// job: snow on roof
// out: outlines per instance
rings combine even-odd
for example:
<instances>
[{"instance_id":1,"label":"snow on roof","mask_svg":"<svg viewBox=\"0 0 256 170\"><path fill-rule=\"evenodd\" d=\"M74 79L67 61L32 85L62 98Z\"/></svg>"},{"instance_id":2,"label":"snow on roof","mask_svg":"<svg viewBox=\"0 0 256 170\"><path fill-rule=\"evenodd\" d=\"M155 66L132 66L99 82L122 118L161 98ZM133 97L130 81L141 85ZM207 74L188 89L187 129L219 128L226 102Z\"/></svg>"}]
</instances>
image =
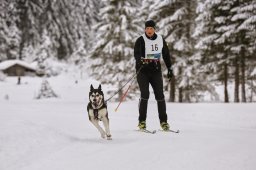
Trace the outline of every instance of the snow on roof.
<instances>
[{"instance_id":1,"label":"snow on roof","mask_svg":"<svg viewBox=\"0 0 256 170\"><path fill-rule=\"evenodd\" d=\"M22 66L28 69L33 70L35 71L36 69L35 67L28 63L24 61L20 60L7 60L0 63L0 70L4 70L12 66L17 64Z\"/></svg>"}]
</instances>

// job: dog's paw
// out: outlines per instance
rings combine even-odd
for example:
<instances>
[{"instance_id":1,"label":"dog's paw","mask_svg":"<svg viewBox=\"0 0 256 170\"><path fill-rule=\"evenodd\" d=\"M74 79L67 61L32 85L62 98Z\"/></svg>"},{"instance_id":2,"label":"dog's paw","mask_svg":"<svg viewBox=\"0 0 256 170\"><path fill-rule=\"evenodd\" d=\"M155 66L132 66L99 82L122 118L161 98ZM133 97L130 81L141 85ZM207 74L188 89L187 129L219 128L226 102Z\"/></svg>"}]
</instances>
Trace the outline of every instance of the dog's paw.
<instances>
[{"instance_id":1,"label":"dog's paw","mask_svg":"<svg viewBox=\"0 0 256 170\"><path fill-rule=\"evenodd\" d=\"M112 140L112 138L110 134L107 135L107 140Z\"/></svg>"},{"instance_id":2,"label":"dog's paw","mask_svg":"<svg viewBox=\"0 0 256 170\"><path fill-rule=\"evenodd\" d=\"M101 137L104 139L106 136L106 134L105 133L101 133Z\"/></svg>"}]
</instances>

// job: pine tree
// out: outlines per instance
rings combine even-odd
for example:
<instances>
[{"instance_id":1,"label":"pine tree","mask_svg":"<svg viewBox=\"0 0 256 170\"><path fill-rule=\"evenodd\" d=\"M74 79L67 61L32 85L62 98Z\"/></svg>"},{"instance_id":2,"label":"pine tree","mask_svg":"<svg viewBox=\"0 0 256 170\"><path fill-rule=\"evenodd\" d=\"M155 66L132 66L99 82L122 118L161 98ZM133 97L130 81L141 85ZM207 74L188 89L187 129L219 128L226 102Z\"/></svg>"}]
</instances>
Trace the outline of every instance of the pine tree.
<instances>
[{"instance_id":1,"label":"pine tree","mask_svg":"<svg viewBox=\"0 0 256 170\"><path fill-rule=\"evenodd\" d=\"M41 88L38 95L37 94L36 99L49 98L55 97L55 98L59 96L54 92L49 83L45 78L42 82L41 87Z\"/></svg>"},{"instance_id":2,"label":"pine tree","mask_svg":"<svg viewBox=\"0 0 256 170\"><path fill-rule=\"evenodd\" d=\"M83 72L88 72L90 66L89 64L91 61L89 57L88 56L88 51L92 49L95 39L95 35L97 35L97 31L96 33L92 26L99 22L99 15L98 15L100 7L102 6L102 2L99 0L94 1L86 0L79 0L78 2L76 1L78 7L76 8L77 12L76 15L77 21L77 25L79 28L79 37L76 41L75 47L68 61L71 61L71 63L77 65L80 69L80 78L84 77L83 76Z\"/></svg>"},{"instance_id":3,"label":"pine tree","mask_svg":"<svg viewBox=\"0 0 256 170\"><path fill-rule=\"evenodd\" d=\"M95 38L95 45L91 52L91 57L93 61L91 69L91 75L102 83L111 84L118 89L132 76L135 72L130 70L135 70L134 68L133 47L137 33L133 27L132 20L136 13L134 1L114 0L110 1L105 1L104 5L101 9L99 14L101 19L94 27L97 34ZM123 93L119 92L119 99Z\"/></svg>"},{"instance_id":4,"label":"pine tree","mask_svg":"<svg viewBox=\"0 0 256 170\"><path fill-rule=\"evenodd\" d=\"M90 65L91 61L89 57L87 57L87 54L88 52L85 47L85 42L82 40L81 40L77 42L77 47L76 51L73 52L68 61L69 61L69 63L73 64L79 67L79 72L80 72L79 76L82 80L83 77L83 74L87 72L88 72L89 68L90 70ZM76 79L78 78L77 76Z\"/></svg>"},{"instance_id":5,"label":"pine tree","mask_svg":"<svg viewBox=\"0 0 256 170\"><path fill-rule=\"evenodd\" d=\"M222 5L220 1L206 1L202 4L200 4L200 9L199 14L197 18L197 22L198 24L196 30L199 30L195 34L199 39L196 46L200 51L198 54L198 58L201 63L201 67L200 68L204 74L208 75L212 78L207 80L211 81L210 82L218 80L223 81L225 85L224 89L225 97L225 102L229 102L228 95L227 87L228 77L228 65L230 62L228 57L230 52L226 48L229 43L229 39L225 35L226 30L230 28L229 16L229 12L231 8L230 1L226 1L222 3Z\"/></svg>"},{"instance_id":6,"label":"pine tree","mask_svg":"<svg viewBox=\"0 0 256 170\"><path fill-rule=\"evenodd\" d=\"M6 43L6 31L8 30L7 21L6 23L7 13L7 5L8 5L6 0L2 0L4 1L1 1L0 6L0 12L1 10L0 17L0 53L1 53L0 57L0 61L6 60L7 58L6 50L8 47Z\"/></svg>"},{"instance_id":7,"label":"pine tree","mask_svg":"<svg viewBox=\"0 0 256 170\"><path fill-rule=\"evenodd\" d=\"M0 47L0 51L3 51L2 58L18 58L25 59L30 57L30 54L35 54L34 50L40 45L42 36L44 36L44 31L46 31L51 40L52 48L49 49L51 54L58 59L68 59L73 52L77 50L76 42L84 41L85 49L90 48L92 40L93 34L91 27L98 20L97 16L98 10L101 4L99 0L92 1L86 0L57 0L59 1L43 0L32 1L30 0L2 0L0 5L1 11L0 20L1 24L0 29L0 35L2 43Z\"/></svg>"},{"instance_id":8,"label":"pine tree","mask_svg":"<svg viewBox=\"0 0 256 170\"><path fill-rule=\"evenodd\" d=\"M238 27L239 30L243 29L247 30L246 32L246 36L248 40L249 38L249 45L245 48L244 48L249 54L245 62L246 68L245 66L246 70L245 75L247 76L246 80L246 84L251 92L248 95L249 101L252 102L253 100L253 96L256 96L256 70L255 66L256 66L256 19L256 1L248 1L243 4L245 5L239 9L242 11L242 12L247 14L245 19L242 24Z\"/></svg>"},{"instance_id":9,"label":"pine tree","mask_svg":"<svg viewBox=\"0 0 256 170\"><path fill-rule=\"evenodd\" d=\"M0 48L1 56L0 60L10 59L14 59L19 58L19 48L21 40L21 33L19 29L17 24L19 15L18 13L16 1L12 1L2 0L0 6L1 13L0 16Z\"/></svg>"},{"instance_id":10,"label":"pine tree","mask_svg":"<svg viewBox=\"0 0 256 170\"><path fill-rule=\"evenodd\" d=\"M246 103L246 84L249 85L248 80L250 79L250 75L256 64L253 58L254 53L256 45L255 40L256 34L255 36L256 30L255 32L256 26L256 2L251 0L238 0L234 2L237 5L231 10L232 16L231 21L236 25L236 29L234 29L232 33L234 40L232 43L231 48L232 53L236 56L235 62L236 66L235 89L236 89L235 93L236 99L235 97L235 102L239 102L239 86L241 83L241 101Z\"/></svg>"},{"instance_id":11,"label":"pine tree","mask_svg":"<svg viewBox=\"0 0 256 170\"><path fill-rule=\"evenodd\" d=\"M255 2L251 1L229 0L231 1L210 1L206 0L202 6L202 10L197 19L199 22L197 36L200 37L197 46L200 51L201 69L207 71L204 73L211 73L212 81L217 80L224 81L224 86L225 102L229 102L227 88L229 79L234 78L230 75L234 75L235 90L234 93L234 101L239 103L239 86L242 81L242 101L245 101L245 74L249 72L245 70L247 67L247 60L252 54L253 45L255 41L251 39L250 35L254 32L252 24L256 22L252 19L255 15L253 11ZM245 26L249 19L250 20L249 25ZM249 10L250 14L247 14Z\"/></svg>"},{"instance_id":12,"label":"pine tree","mask_svg":"<svg viewBox=\"0 0 256 170\"><path fill-rule=\"evenodd\" d=\"M46 6L44 10L44 15L41 16L41 20L43 27L47 29L49 35L54 45L56 53L58 59L68 59L73 52L77 50L77 45L76 47L77 42L81 40L85 41L86 48L90 46L91 34L91 30L90 32L91 27L97 19L96 14L100 4L98 0L94 1L84 0L64 0L54 1L48 0Z\"/></svg>"},{"instance_id":13,"label":"pine tree","mask_svg":"<svg viewBox=\"0 0 256 170\"><path fill-rule=\"evenodd\" d=\"M193 60L191 58L194 52L194 41L192 37L192 33L194 30L194 23L196 3L195 1L185 1L181 0L173 1L164 1L158 0L151 4L149 18L151 18L158 22L160 32L164 37L169 45L169 49L172 57L173 66L175 71L175 81L172 81L171 86L172 91L170 91L170 101L175 101L175 93L174 88L176 83L178 87L179 97L179 102L187 101L188 102L192 100L193 96L195 96L198 85L195 80L193 64Z\"/></svg>"},{"instance_id":14,"label":"pine tree","mask_svg":"<svg viewBox=\"0 0 256 170\"><path fill-rule=\"evenodd\" d=\"M138 3L139 8L138 6L138 13L137 11L136 16L133 20L133 24L135 27L138 33L138 37L139 36L143 33L145 29L144 24L146 21L150 19L149 16L151 10L150 7L154 1L155 0L143 0L139 5Z\"/></svg>"},{"instance_id":15,"label":"pine tree","mask_svg":"<svg viewBox=\"0 0 256 170\"><path fill-rule=\"evenodd\" d=\"M52 74L50 70L51 70L51 66L49 65L49 61L47 64L46 60L51 58L51 59L55 58L52 56L51 49L53 48L52 45L50 38L48 35L46 30L44 30L42 34L42 37L40 41L40 45L39 43L35 51L35 53L34 60L32 61L37 61L38 74L45 75L46 73L49 77Z\"/></svg>"}]
</instances>

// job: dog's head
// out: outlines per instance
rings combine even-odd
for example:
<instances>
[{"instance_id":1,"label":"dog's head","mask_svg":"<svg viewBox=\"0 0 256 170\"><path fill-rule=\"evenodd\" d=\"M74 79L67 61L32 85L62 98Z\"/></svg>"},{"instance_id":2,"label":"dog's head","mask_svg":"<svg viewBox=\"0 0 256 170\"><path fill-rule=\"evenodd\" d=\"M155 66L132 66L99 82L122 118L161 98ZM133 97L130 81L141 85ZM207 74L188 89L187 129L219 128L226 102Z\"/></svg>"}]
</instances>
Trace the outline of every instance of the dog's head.
<instances>
[{"instance_id":1,"label":"dog's head","mask_svg":"<svg viewBox=\"0 0 256 170\"><path fill-rule=\"evenodd\" d=\"M98 108L102 106L104 102L104 96L103 92L101 88L101 85L99 85L99 86L96 90L91 84L90 88L89 97L90 102L94 108Z\"/></svg>"}]
</instances>

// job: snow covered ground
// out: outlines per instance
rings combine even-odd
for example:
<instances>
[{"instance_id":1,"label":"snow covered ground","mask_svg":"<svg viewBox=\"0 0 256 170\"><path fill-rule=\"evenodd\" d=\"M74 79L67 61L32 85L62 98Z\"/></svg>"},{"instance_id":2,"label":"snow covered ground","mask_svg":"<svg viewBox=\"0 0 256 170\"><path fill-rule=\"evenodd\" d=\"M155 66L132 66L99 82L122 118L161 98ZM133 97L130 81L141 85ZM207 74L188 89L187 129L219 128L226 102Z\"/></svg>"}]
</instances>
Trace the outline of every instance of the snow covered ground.
<instances>
[{"instance_id":1,"label":"snow covered ground","mask_svg":"<svg viewBox=\"0 0 256 170\"><path fill-rule=\"evenodd\" d=\"M113 139L112 141L101 139L99 134L89 121L86 110L88 99L88 92L90 83L97 85L96 81L87 79L76 83L73 78L62 76L49 79L50 85L61 98L55 99L49 99L37 100L33 99L39 91L42 80L38 78L22 78L22 85L16 85L17 78L7 78L4 82L0 82L0 170L96 170L100 169L109 170L154 170L158 169L166 170L256 170L256 104L227 104L219 103L215 104L209 103L187 104L167 103L169 122L172 128L181 130L179 134L160 132L152 135L136 131L137 127L137 100L122 103L117 112L114 111L118 103L108 102L108 108ZM159 129L156 104L154 100L150 98L147 123L149 129Z\"/></svg>"}]
</instances>

